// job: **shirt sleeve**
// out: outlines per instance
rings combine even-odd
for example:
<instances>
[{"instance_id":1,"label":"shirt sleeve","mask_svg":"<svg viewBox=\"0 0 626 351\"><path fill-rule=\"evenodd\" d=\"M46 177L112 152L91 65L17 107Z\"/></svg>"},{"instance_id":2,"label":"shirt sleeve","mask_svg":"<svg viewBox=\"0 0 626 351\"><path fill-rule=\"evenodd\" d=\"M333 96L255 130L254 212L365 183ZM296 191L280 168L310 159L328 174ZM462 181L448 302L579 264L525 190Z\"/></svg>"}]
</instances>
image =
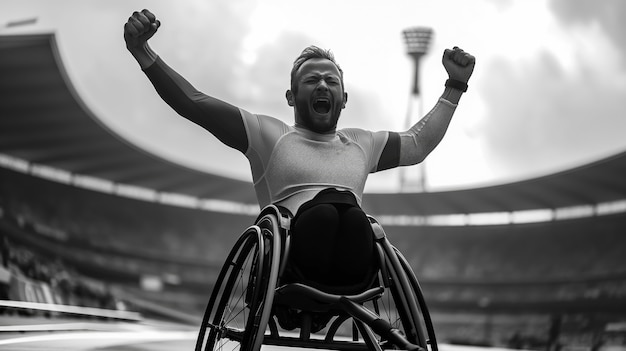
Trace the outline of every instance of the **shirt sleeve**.
<instances>
[{"instance_id":1,"label":"shirt sleeve","mask_svg":"<svg viewBox=\"0 0 626 351\"><path fill-rule=\"evenodd\" d=\"M388 132L388 137L384 147L382 151L381 156L378 162L376 171L380 171L393 168L398 167L400 163L400 157L401 141L400 134L395 132Z\"/></svg>"},{"instance_id":2,"label":"shirt sleeve","mask_svg":"<svg viewBox=\"0 0 626 351\"><path fill-rule=\"evenodd\" d=\"M439 143L445 134L457 106L441 97L429 113L428 113L418 122L407 131L400 133L400 165L404 166L417 164L423 161L426 157Z\"/></svg>"},{"instance_id":3,"label":"shirt sleeve","mask_svg":"<svg viewBox=\"0 0 626 351\"><path fill-rule=\"evenodd\" d=\"M166 103L180 115L206 129L225 144L242 152L247 149L247 138L241 114L238 108L223 101L207 95L199 91L195 87L158 57L156 61L143 71L151 82L157 92Z\"/></svg>"},{"instance_id":4,"label":"shirt sleeve","mask_svg":"<svg viewBox=\"0 0 626 351\"><path fill-rule=\"evenodd\" d=\"M289 127L283 122L275 118L269 116L253 114L240 108L240 113L245 127L248 147L245 151L245 155L248 159L250 163L252 173L255 180L260 178L263 175L272 153L273 149L280 137L289 131Z\"/></svg>"},{"instance_id":5,"label":"shirt sleeve","mask_svg":"<svg viewBox=\"0 0 626 351\"><path fill-rule=\"evenodd\" d=\"M385 160L382 159L384 150L390 138L390 132L384 131L379 131L375 132L354 128L342 129L342 132L351 139L358 144L365 153L368 159L369 172L372 173L385 169L391 168L392 167L382 168L380 166L381 162L386 165L392 163L387 160L388 156L385 156Z\"/></svg>"}]
</instances>

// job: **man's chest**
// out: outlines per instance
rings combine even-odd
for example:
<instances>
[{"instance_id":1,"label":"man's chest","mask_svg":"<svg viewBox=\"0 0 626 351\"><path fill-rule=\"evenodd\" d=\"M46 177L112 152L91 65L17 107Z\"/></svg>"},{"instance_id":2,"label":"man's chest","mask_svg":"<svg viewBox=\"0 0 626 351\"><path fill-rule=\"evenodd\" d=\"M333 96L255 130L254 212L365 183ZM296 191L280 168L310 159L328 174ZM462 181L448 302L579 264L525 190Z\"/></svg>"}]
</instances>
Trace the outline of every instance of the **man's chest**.
<instances>
[{"instance_id":1,"label":"man's chest","mask_svg":"<svg viewBox=\"0 0 626 351\"><path fill-rule=\"evenodd\" d=\"M361 147L352 141L339 138L329 141L318 141L303 139L291 134L280 140L275 146L266 169L266 176L284 184L327 183L339 184L349 186L354 186L363 182L368 173L367 156Z\"/></svg>"}]
</instances>

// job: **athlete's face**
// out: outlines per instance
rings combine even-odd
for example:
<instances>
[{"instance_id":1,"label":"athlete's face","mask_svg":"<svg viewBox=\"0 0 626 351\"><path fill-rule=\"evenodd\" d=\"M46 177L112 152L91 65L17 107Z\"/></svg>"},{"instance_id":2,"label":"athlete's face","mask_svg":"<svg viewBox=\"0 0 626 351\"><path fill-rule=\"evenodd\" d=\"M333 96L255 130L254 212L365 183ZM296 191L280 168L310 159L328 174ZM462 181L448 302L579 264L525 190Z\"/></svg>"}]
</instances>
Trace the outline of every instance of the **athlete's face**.
<instances>
[{"instance_id":1,"label":"athlete's face","mask_svg":"<svg viewBox=\"0 0 626 351\"><path fill-rule=\"evenodd\" d=\"M287 91L287 102L295 108L295 123L317 133L331 132L335 130L341 111L345 106L348 94L344 92L340 72L334 63L326 59L309 59L297 71L294 83L297 90L293 91Z\"/></svg>"}]
</instances>

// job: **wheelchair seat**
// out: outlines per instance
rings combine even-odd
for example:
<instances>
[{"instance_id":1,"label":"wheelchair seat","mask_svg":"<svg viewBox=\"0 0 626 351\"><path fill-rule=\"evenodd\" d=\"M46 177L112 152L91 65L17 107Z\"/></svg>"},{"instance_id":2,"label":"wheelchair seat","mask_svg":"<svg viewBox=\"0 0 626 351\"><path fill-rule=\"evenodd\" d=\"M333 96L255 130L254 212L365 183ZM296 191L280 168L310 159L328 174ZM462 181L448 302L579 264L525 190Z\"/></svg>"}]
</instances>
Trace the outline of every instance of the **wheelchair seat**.
<instances>
[{"instance_id":1,"label":"wheelchair seat","mask_svg":"<svg viewBox=\"0 0 626 351\"><path fill-rule=\"evenodd\" d=\"M362 273L362 278L355 282L346 282L342 281L335 283L323 282L314 278L307 277L294 261L290 259L290 252L289 248L294 239L293 230L291 227L294 217L290 211L277 205L275 209L266 207L257 218L257 221L265 215L274 212L281 217L281 233L283 248L282 259L282 265L279 277L278 286L293 283L301 283L326 293L342 295L356 295L371 287L375 283L376 277L380 264L380 257L377 253L373 252L372 262L371 266L363 269Z\"/></svg>"},{"instance_id":2,"label":"wheelchair seat","mask_svg":"<svg viewBox=\"0 0 626 351\"><path fill-rule=\"evenodd\" d=\"M277 288L274 299L274 303L287 306L291 308L315 312L324 312L341 309L340 304L340 300L342 297L358 303L363 303L381 296L385 289L381 287L375 287L354 295L342 295L330 294L306 285L299 283L291 283Z\"/></svg>"},{"instance_id":3,"label":"wheelchair seat","mask_svg":"<svg viewBox=\"0 0 626 351\"><path fill-rule=\"evenodd\" d=\"M300 271L297 266L288 260L288 250L282 253L283 266L278 279L277 288L274 297L272 314L276 317L278 323L285 331L300 328L306 333L310 332L315 333L326 327L327 323L342 310L339 300L343 296L360 303L370 300L381 294L384 289L375 284L379 263L377 262L374 269L368 272L364 280L355 284L340 284L332 285L306 278ZM265 215L272 212L281 216L281 233L283 248L287 247L291 239L291 226L293 215L286 209L277 206L276 209L267 208L257 217L257 221ZM308 323L310 327L302 327Z\"/></svg>"},{"instance_id":4,"label":"wheelchair seat","mask_svg":"<svg viewBox=\"0 0 626 351\"><path fill-rule=\"evenodd\" d=\"M263 209L254 224L245 230L227 258L210 297L197 340L196 350L214 350L226 345L242 350L259 350L262 344L333 349L378 350L394 346L404 349L437 351L434 329L418 282L410 266L398 250L389 243L382 227L373 217L368 217L373 230L379 262L377 270L363 287L355 290L348 287L344 289L328 289L310 282L299 280L287 263L289 257L291 213L271 204ZM300 332L298 338L281 330L287 331L299 328ZM339 334L346 333L346 328L352 330L352 341ZM323 340L311 335L319 331L326 331ZM351 324L344 324L352 318Z\"/></svg>"}]
</instances>

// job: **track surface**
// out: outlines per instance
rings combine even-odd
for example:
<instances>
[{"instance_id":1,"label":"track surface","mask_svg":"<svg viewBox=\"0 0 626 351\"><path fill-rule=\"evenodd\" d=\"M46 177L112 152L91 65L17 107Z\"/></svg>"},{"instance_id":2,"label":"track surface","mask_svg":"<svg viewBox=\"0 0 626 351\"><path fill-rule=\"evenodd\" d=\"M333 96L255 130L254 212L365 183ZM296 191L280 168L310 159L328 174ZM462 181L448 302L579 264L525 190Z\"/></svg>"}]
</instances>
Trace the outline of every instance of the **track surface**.
<instances>
[{"instance_id":1,"label":"track surface","mask_svg":"<svg viewBox=\"0 0 626 351\"><path fill-rule=\"evenodd\" d=\"M195 327L149 320L138 322L95 322L76 319L0 317L0 350L27 350L31 351L40 350L63 350L70 351L105 350L109 351L116 350L134 351L145 350L193 350L197 331Z\"/></svg>"},{"instance_id":2,"label":"track surface","mask_svg":"<svg viewBox=\"0 0 626 351\"><path fill-rule=\"evenodd\" d=\"M14 318L0 317L0 350L5 351L116 351L139 351L194 350L197 327L154 321L146 321L137 323L117 322L90 322L68 319L63 320L51 319ZM444 351L484 351L486 348L448 345L440 345L439 350ZM283 350L294 350L294 348L276 347L263 347L263 351ZM488 351L498 351L498 349L492 348Z\"/></svg>"}]
</instances>

